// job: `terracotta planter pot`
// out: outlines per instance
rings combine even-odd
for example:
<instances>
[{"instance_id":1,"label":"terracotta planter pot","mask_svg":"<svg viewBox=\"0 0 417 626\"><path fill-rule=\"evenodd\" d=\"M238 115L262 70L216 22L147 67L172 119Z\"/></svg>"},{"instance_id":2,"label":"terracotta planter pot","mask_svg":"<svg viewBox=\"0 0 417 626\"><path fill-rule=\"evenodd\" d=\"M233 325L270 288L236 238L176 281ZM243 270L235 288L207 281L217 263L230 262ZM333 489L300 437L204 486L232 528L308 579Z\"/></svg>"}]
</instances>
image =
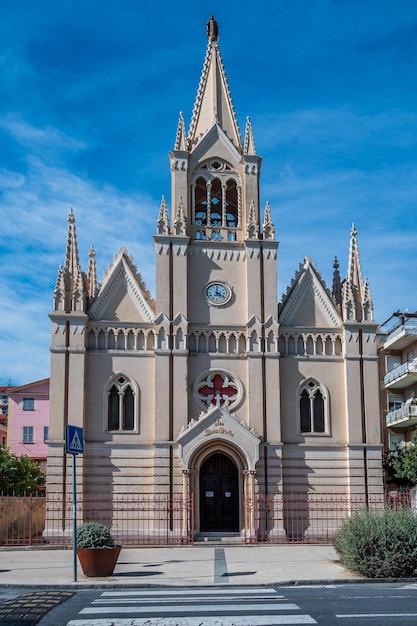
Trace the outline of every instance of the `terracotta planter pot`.
<instances>
[{"instance_id":1,"label":"terracotta planter pot","mask_svg":"<svg viewBox=\"0 0 417 626\"><path fill-rule=\"evenodd\" d=\"M103 577L112 575L117 562L117 560L121 550L121 546L116 546L112 548L78 548L77 553L84 575L91 577Z\"/></svg>"}]
</instances>

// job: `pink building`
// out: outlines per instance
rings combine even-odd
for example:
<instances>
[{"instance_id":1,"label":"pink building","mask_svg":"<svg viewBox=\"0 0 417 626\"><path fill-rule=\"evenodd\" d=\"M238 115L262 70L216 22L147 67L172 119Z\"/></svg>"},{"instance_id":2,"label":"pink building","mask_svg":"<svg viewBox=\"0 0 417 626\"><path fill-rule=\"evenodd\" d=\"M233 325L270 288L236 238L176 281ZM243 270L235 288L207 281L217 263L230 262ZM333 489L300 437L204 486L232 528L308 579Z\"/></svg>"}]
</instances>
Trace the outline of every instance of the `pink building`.
<instances>
[{"instance_id":1,"label":"pink building","mask_svg":"<svg viewBox=\"0 0 417 626\"><path fill-rule=\"evenodd\" d=\"M19 456L23 454L34 459L42 469L46 470L47 446L49 422L49 390L50 380L47 378L8 390L8 418L7 445L11 452Z\"/></svg>"}]
</instances>

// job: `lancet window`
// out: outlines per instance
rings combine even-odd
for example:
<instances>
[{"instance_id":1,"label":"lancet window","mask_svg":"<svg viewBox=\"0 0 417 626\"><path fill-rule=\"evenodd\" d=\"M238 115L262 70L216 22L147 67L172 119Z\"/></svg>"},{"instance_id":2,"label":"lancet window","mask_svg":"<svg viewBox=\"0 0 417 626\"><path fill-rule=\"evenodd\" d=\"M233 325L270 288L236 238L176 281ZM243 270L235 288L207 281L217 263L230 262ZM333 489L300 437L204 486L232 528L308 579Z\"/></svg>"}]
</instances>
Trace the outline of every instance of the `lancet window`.
<instances>
[{"instance_id":1,"label":"lancet window","mask_svg":"<svg viewBox=\"0 0 417 626\"><path fill-rule=\"evenodd\" d=\"M138 398L138 393L137 386L125 376L119 375L113 378L107 386L106 392L107 412L107 430L112 431L132 431L137 430Z\"/></svg>"},{"instance_id":2,"label":"lancet window","mask_svg":"<svg viewBox=\"0 0 417 626\"><path fill-rule=\"evenodd\" d=\"M200 168L198 176L192 184L191 193L193 222L197 228L196 233L196 239L222 239L225 235L228 240L236 240L235 233L231 231L226 234L221 232L221 229L237 229L240 225L240 189L237 174L233 172L229 165L219 160L215 160L205 164ZM205 232L208 226L209 232Z\"/></svg>"},{"instance_id":3,"label":"lancet window","mask_svg":"<svg viewBox=\"0 0 417 626\"><path fill-rule=\"evenodd\" d=\"M314 379L309 379L300 384L297 393L299 425L299 432L302 434L329 434L329 421L328 394L324 386Z\"/></svg>"}]
</instances>

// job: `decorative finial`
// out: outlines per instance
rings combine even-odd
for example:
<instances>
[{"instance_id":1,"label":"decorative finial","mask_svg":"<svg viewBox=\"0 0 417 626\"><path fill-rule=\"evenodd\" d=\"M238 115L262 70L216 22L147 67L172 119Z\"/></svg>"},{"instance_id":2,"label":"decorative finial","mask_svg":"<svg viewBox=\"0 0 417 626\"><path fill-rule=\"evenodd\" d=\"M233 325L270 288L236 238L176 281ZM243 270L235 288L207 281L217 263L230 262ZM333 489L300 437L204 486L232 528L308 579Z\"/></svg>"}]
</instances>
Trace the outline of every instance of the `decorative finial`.
<instances>
[{"instance_id":1,"label":"decorative finial","mask_svg":"<svg viewBox=\"0 0 417 626\"><path fill-rule=\"evenodd\" d=\"M351 233L350 233L352 237L357 237L355 236L359 233L358 232L356 228L354 223L352 221L352 224Z\"/></svg>"},{"instance_id":2,"label":"decorative finial","mask_svg":"<svg viewBox=\"0 0 417 626\"><path fill-rule=\"evenodd\" d=\"M210 42L216 42L218 38L218 25L216 21L215 20L214 16L211 16L209 21L207 23L207 36Z\"/></svg>"},{"instance_id":3,"label":"decorative finial","mask_svg":"<svg viewBox=\"0 0 417 626\"><path fill-rule=\"evenodd\" d=\"M88 255L90 259L94 259L96 255L93 244L92 243Z\"/></svg>"},{"instance_id":4,"label":"decorative finial","mask_svg":"<svg viewBox=\"0 0 417 626\"><path fill-rule=\"evenodd\" d=\"M335 256L333 267L335 270L339 269L339 262L337 256Z\"/></svg>"},{"instance_id":5,"label":"decorative finial","mask_svg":"<svg viewBox=\"0 0 417 626\"><path fill-rule=\"evenodd\" d=\"M72 207L71 209L70 207L70 212L68 216L68 221L70 224L74 224L75 222L75 218Z\"/></svg>"}]
</instances>

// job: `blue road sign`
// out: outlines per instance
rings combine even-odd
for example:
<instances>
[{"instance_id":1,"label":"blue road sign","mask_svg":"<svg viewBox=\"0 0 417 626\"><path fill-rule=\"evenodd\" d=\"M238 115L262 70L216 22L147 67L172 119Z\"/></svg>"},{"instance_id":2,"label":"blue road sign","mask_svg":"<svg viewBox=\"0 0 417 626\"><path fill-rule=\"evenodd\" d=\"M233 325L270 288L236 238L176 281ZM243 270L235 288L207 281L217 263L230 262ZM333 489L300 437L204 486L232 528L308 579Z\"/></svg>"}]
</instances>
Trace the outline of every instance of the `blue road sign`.
<instances>
[{"instance_id":1,"label":"blue road sign","mask_svg":"<svg viewBox=\"0 0 417 626\"><path fill-rule=\"evenodd\" d=\"M73 454L84 454L84 447L83 428L70 425L66 425L66 452Z\"/></svg>"}]
</instances>

